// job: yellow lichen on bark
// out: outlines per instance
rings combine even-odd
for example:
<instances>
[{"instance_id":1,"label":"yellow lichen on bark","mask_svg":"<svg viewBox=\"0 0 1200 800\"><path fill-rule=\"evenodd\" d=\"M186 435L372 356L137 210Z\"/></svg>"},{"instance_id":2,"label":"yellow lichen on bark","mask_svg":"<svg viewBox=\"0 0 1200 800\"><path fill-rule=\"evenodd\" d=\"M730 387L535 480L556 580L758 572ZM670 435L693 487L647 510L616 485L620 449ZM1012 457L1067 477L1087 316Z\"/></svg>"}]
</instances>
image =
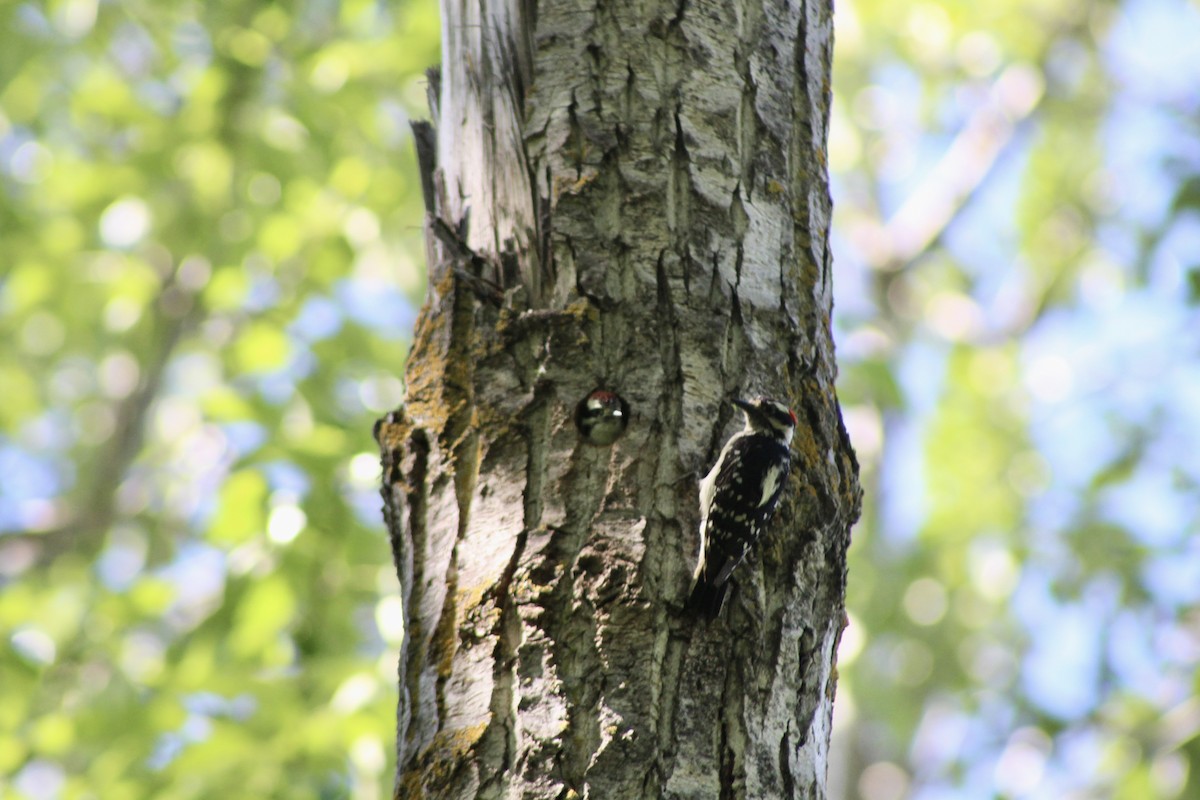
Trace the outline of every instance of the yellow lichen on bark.
<instances>
[{"instance_id":1,"label":"yellow lichen on bark","mask_svg":"<svg viewBox=\"0 0 1200 800\"><path fill-rule=\"evenodd\" d=\"M425 784L442 785L458 767L465 762L465 758L482 737L490 723L490 719L470 727L439 731L419 756L420 768L409 771L403 775L396 788L393 800L423 800L428 796L425 790Z\"/></svg>"}]
</instances>

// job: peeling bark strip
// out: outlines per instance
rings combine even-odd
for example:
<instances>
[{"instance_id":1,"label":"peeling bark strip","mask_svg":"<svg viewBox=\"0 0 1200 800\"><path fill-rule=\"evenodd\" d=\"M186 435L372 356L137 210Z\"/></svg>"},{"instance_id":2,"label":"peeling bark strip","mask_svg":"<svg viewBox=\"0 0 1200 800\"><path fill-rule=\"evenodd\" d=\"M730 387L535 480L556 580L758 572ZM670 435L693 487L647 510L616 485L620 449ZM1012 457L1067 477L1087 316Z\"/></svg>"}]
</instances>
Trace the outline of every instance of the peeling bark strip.
<instances>
[{"instance_id":1,"label":"peeling bark strip","mask_svg":"<svg viewBox=\"0 0 1200 800\"><path fill-rule=\"evenodd\" d=\"M435 128L417 127L429 212L429 289L406 374L407 404L380 423L385 510L402 591L407 636L400 654L396 798L819 798L823 796L838 642L844 619L845 552L859 505L857 468L834 395L828 190L825 165L832 27L829 0L606 3L443 0L443 70L431 80ZM682 612L697 549L697 483L731 430L730 395L758 393L787 399L798 414L793 475L770 533L736 577L723 617L709 625ZM580 400L597 388L619 392L633 413L624 435L609 448L583 442L571 417Z\"/></svg>"}]
</instances>

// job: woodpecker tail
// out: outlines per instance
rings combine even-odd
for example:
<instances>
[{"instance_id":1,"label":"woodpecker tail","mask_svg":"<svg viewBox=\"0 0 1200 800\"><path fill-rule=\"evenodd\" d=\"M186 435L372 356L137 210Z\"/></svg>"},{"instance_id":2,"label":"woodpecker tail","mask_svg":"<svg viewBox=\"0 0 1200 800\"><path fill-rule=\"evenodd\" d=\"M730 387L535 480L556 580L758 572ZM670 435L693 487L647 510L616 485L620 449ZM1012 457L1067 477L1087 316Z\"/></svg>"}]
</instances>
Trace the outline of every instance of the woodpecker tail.
<instances>
[{"instance_id":1,"label":"woodpecker tail","mask_svg":"<svg viewBox=\"0 0 1200 800\"><path fill-rule=\"evenodd\" d=\"M719 614L723 605L729 584L728 580L718 586L714 586L701 577L694 584L687 603L689 609L710 619L715 619Z\"/></svg>"}]
</instances>

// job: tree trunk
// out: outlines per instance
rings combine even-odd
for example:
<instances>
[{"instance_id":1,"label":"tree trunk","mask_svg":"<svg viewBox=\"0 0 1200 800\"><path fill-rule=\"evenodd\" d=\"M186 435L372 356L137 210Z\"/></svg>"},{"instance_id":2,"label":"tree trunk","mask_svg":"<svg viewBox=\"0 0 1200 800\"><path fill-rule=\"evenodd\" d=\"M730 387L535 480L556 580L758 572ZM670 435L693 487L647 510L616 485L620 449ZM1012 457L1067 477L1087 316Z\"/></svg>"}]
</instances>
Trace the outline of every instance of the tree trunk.
<instances>
[{"instance_id":1,"label":"tree trunk","mask_svg":"<svg viewBox=\"0 0 1200 800\"><path fill-rule=\"evenodd\" d=\"M435 127L415 126L429 209L429 290L408 364L406 405L380 422L385 510L401 585L407 635L400 654L396 797L403 798L823 798L850 526L859 512L857 466L837 409L831 332L830 204L825 167L832 23L830 0L592 3L443 0L443 68L432 81ZM682 609L697 556L697 483L734 427L731 396L767 394L792 404L800 420L793 449L793 475L775 523L738 572L722 617L710 623ZM578 402L597 388L616 392L629 404L629 428L611 447L585 443L572 420Z\"/></svg>"}]
</instances>

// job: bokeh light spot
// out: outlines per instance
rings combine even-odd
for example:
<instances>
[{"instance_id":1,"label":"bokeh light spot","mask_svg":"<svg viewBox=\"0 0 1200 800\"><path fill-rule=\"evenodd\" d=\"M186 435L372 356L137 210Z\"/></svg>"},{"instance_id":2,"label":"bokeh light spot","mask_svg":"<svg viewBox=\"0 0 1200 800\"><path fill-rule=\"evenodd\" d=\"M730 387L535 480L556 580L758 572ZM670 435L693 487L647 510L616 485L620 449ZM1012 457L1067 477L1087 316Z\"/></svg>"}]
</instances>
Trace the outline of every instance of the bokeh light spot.
<instances>
[{"instance_id":1,"label":"bokeh light spot","mask_svg":"<svg viewBox=\"0 0 1200 800\"><path fill-rule=\"evenodd\" d=\"M151 223L150 210L144 201L135 197L126 197L111 204L100 217L100 236L106 245L116 248L126 248L138 243L148 233Z\"/></svg>"}]
</instances>

